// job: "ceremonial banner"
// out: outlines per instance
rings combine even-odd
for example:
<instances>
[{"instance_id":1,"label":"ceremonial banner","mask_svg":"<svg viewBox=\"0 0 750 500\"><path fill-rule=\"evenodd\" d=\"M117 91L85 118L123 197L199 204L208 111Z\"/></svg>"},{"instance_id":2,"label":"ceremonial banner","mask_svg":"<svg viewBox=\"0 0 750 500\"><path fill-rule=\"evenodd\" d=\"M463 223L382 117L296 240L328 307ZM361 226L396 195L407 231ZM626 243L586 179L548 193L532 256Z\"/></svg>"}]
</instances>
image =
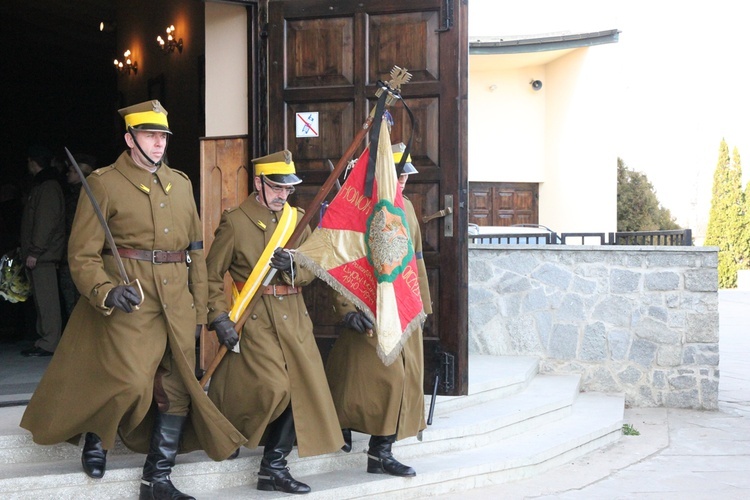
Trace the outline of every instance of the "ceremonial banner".
<instances>
[{"instance_id":1,"label":"ceremonial banner","mask_svg":"<svg viewBox=\"0 0 750 500\"><path fill-rule=\"evenodd\" d=\"M317 276L346 297L374 323L379 356L386 366L395 361L409 336L425 319L420 292L415 252L406 220L401 190L397 180L387 123L382 123L377 146L372 196L365 196L368 162L371 152L369 146L356 162L340 191L327 208L318 228L295 252L295 260L300 264L313 270Z\"/></svg>"}]
</instances>

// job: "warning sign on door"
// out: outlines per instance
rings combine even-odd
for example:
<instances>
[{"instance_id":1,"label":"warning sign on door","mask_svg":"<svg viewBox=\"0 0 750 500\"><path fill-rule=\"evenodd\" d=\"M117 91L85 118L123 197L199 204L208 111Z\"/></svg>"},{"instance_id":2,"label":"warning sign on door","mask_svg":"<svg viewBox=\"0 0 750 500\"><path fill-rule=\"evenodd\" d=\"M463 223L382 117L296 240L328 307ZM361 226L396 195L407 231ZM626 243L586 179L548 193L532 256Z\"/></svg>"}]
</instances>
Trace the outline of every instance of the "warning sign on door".
<instances>
[{"instance_id":1,"label":"warning sign on door","mask_svg":"<svg viewBox=\"0 0 750 500\"><path fill-rule=\"evenodd\" d=\"M318 112L306 112L302 113L296 113L296 138L313 137L318 137L319 133Z\"/></svg>"}]
</instances>

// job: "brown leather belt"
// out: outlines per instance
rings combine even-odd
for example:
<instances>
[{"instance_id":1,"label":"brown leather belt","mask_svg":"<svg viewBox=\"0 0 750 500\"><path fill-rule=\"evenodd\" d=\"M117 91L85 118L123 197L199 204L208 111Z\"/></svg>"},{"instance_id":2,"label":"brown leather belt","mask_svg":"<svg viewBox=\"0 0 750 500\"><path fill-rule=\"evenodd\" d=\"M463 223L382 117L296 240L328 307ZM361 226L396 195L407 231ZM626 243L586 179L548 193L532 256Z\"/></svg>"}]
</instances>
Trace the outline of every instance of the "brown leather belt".
<instances>
[{"instance_id":1,"label":"brown leather belt","mask_svg":"<svg viewBox=\"0 0 750 500\"><path fill-rule=\"evenodd\" d=\"M297 294L302 292L302 287L297 287L281 284L275 285L268 285L262 288L262 294L269 295L279 296L283 296ZM238 291L241 292L245 284L245 282L234 281Z\"/></svg>"},{"instance_id":2,"label":"brown leather belt","mask_svg":"<svg viewBox=\"0 0 750 500\"><path fill-rule=\"evenodd\" d=\"M145 261L149 261L156 264L182 262L186 262L186 252L184 251L145 250L118 248L117 250L119 255L123 258ZM112 255L111 249L105 249L101 252L104 254Z\"/></svg>"}]
</instances>

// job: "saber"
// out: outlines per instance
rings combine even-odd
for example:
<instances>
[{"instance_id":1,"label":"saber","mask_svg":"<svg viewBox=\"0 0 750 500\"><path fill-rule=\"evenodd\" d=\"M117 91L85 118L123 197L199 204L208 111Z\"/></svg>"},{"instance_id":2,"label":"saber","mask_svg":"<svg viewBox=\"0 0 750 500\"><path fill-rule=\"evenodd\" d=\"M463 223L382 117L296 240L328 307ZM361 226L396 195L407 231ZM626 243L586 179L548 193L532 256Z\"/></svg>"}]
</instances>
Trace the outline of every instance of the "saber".
<instances>
[{"instance_id":1,"label":"saber","mask_svg":"<svg viewBox=\"0 0 750 500\"><path fill-rule=\"evenodd\" d=\"M119 254L112 234L110 230L99 205L91 190L86 178L70 151L65 147L65 151L71 163L74 167L78 174L84 189L90 201L104 231L107 243L115 260L121 279L125 284L133 286L138 290L141 300L134 308L137 309L144 299L144 295L140 284L137 278L133 283L129 279L120 255Z\"/></svg>"}]
</instances>

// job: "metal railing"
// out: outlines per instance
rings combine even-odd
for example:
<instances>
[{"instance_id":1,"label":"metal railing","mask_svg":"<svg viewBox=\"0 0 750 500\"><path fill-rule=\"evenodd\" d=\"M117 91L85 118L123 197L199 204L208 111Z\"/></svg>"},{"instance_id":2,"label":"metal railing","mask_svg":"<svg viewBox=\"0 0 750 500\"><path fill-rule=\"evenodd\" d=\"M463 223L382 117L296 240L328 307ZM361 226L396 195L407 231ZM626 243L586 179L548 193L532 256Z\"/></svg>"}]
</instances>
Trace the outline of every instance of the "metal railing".
<instances>
[{"instance_id":1,"label":"metal railing","mask_svg":"<svg viewBox=\"0 0 750 500\"><path fill-rule=\"evenodd\" d=\"M593 232L577 232L557 233L552 230L514 233L510 229L515 226L510 226L509 231L478 234L469 234L469 243L486 244L555 244L602 245L630 245L653 246L692 246L692 229L654 231L622 232L599 233Z\"/></svg>"}]
</instances>

